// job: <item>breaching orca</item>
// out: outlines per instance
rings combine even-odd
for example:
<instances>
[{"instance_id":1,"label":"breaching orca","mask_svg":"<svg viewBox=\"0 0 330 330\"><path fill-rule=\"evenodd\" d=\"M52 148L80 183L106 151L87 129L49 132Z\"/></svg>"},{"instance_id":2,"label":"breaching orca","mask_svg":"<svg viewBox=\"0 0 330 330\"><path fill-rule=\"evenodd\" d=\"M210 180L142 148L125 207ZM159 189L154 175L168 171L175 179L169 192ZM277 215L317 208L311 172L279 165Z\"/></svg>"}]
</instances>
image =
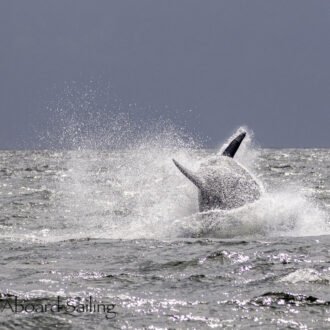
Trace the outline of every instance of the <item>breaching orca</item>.
<instances>
[{"instance_id":1,"label":"breaching orca","mask_svg":"<svg viewBox=\"0 0 330 330\"><path fill-rule=\"evenodd\" d=\"M177 167L199 190L199 207L200 211L205 211L213 209L232 209L254 201L260 197L261 191L259 186L250 173L237 162L233 158L241 143L247 134L243 132L233 139L220 156L218 155L209 158L200 165L200 169L194 173L185 168L173 159L174 163Z\"/></svg>"}]
</instances>

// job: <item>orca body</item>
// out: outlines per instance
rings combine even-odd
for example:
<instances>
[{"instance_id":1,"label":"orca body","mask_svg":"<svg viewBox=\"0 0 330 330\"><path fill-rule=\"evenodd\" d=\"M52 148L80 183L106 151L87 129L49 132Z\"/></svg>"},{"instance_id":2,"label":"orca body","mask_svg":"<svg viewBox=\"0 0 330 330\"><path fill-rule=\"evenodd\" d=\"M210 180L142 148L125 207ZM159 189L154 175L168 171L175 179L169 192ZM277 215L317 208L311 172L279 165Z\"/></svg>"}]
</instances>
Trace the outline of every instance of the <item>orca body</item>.
<instances>
[{"instance_id":1,"label":"orca body","mask_svg":"<svg viewBox=\"0 0 330 330\"><path fill-rule=\"evenodd\" d=\"M218 155L212 157L201 163L199 170L194 173L185 168L173 159L174 163L177 167L199 190L199 207L200 211L207 211L213 209L233 209L255 201L260 198L261 192L260 187L250 173L237 162L233 158L241 143L246 135L244 131L232 141L220 156Z\"/></svg>"}]
</instances>

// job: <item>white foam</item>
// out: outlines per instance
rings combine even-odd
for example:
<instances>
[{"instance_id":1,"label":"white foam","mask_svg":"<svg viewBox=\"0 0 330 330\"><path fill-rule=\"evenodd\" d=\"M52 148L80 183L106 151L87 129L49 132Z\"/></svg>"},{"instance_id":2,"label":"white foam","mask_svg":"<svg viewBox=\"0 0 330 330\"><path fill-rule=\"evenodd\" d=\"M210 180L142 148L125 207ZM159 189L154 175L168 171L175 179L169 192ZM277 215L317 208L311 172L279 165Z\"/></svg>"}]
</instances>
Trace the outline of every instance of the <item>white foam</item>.
<instances>
[{"instance_id":1,"label":"white foam","mask_svg":"<svg viewBox=\"0 0 330 330\"><path fill-rule=\"evenodd\" d=\"M319 272L314 269L310 268L305 268L303 269L299 269L283 277L280 281L283 282L293 283L293 284L302 282L309 283L313 283L328 284L330 280L330 276L328 274Z\"/></svg>"},{"instance_id":2,"label":"white foam","mask_svg":"<svg viewBox=\"0 0 330 330\"><path fill-rule=\"evenodd\" d=\"M111 125L115 125L109 132L102 126L99 135L93 124L93 129L84 127L83 133L78 129L82 125L74 122L63 134L75 137L70 141L75 149L64 156L61 152L57 153L59 166L67 168L66 172L59 172L51 188L54 192L50 208L45 210L45 214L39 215L38 226L27 227L3 232L1 236L16 239L51 241L86 238L113 238L117 239L154 238L158 239L188 236L234 237L243 236L308 236L330 234L328 223L329 216L328 212L319 208L301 187L269 189L261 195L260 200L229 211L217 210L204 213L198 213L197 188L182 175L172 163L172 157L179 160L193 170L197 169L200 160L204 151L200 150L189 135L168 122L158 122L146 131L130 137L129 142L124 149L117 149L119 139L130 136L129 126L122 115L118 120L113 116ZM251 134L247 128L240 128L234 135L243 129L249 132L236 157L253 175L255 170L255 163L259 150L254 148L251 139Z\"/></svg>"}]
</instances>

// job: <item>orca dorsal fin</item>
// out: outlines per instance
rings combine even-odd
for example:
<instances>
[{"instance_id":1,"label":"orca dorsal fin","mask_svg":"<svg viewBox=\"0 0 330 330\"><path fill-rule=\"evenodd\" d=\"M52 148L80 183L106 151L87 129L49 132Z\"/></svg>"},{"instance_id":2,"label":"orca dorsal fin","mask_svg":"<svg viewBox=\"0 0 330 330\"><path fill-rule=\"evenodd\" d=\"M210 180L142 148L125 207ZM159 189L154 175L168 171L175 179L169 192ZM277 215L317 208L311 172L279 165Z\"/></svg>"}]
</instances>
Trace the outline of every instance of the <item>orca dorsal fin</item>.
<instances>
[{"instance_id":1,"label":"orca dorsal fin","mask_svg":"<svg viewBox=\"0 0 330 330\"><path fill-rule=\"evenodd\" d=\"M241 143L245 137L246 136L246 132L244 132L239 135L233 140L230 143L227 147L223 152L222 154L223 156L227 156L233 158L239 147Z\"/></svg>"},{"instance_id":2,"label":"orca dorsal fin","mask_svg":"<svg viewBox=\"0 0 330 330\"><path fill-rule=\"evenodd\" d=\"M183 174L193 183L200 189L202 189L203 184L201 180L193 173L179 164L176 160L172 159L177 168L181 171L182 175Z\"/></svg>"}]
</instances>

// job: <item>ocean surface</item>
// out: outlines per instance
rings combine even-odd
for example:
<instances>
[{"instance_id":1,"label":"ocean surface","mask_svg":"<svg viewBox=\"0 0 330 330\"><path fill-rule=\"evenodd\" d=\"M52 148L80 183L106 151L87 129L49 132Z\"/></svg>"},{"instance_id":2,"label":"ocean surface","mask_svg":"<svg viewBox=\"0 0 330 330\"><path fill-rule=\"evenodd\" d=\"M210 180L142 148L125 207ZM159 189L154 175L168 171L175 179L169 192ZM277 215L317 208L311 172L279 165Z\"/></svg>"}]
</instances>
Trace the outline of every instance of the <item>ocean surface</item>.
<instances>
[{"instance_id":1,"label":"ocean surface","mask_svg":"<svg viewBox=\"0 0 330 330\"><path fill-rule=\"evenodd\" d=\"M197 190L172 164L172 157L192 169L197 169L201 159L218 151L212 150L177 147L159 147L160 141L157 145L143 145L133 148L115 150L79 148L74 150L12 151L0 151L0 249L1 253L0 292L0 328L45 328L58 327L63 329L146 328L203 328L318 329L330 328L330 149L261 149L243 146L235 158L255 176L263 188L261 200L230 211L214 211L198 213Z\"/></svg>"}]
</instances>

